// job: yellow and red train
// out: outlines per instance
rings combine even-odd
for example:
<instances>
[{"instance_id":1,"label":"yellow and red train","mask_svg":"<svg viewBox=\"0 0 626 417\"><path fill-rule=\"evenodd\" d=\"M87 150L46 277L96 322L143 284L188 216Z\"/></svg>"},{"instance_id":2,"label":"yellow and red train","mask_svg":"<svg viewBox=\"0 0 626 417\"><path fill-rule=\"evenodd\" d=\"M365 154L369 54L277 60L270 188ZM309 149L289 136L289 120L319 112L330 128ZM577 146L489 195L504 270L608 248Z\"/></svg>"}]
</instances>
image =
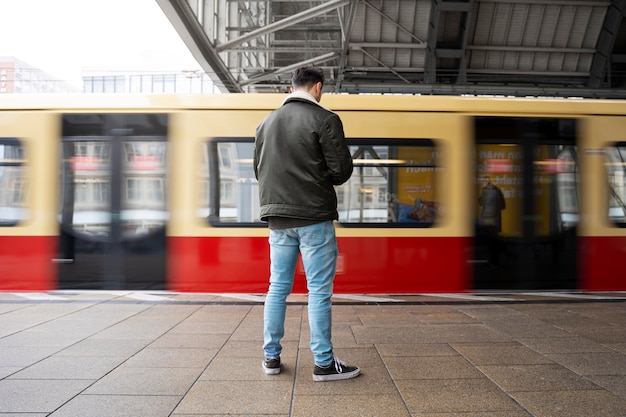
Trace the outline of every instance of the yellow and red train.
<instances>
[{"instance_id":1,"label":"yellow and red train","mask_svg":"<svg viewBox=\"0 0 626 417\"><path fill-rule=\"evenodd\" d=\"M325 95L321 103L340 114L356 167L349 182L337 188L340 218L336 225L340 252L335 291L339 293L411 293L497 290L572 289L594 291L626 289L626 101L610 100L410 96ZM13 95L0 97L0 290L105 289L163 289L175 291L264 293L268 285L268 229L258 219L258 189L251 164L255 128L266 114L281 104L284 95L263 95L143 96L98 95L48 96ZM480 218L481 186L489 181L501 190L505 204L499 211L498 228ZM294 292L305 292L303 272L299 266Z\"/></svg>"}]
</instances>

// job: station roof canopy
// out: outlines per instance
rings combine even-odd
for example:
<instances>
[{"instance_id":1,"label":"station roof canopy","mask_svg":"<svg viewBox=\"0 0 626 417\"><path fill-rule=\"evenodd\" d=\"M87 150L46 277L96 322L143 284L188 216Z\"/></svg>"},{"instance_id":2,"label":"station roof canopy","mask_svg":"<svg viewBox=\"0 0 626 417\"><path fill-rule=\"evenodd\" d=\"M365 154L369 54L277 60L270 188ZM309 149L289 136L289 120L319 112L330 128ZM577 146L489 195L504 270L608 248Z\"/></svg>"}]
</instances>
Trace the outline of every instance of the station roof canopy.
<instances>
[{"instance_id":1,"label":"station roof canopy","mask_svg":"<svg viewBox=\"0 0 626 417\"><path fill-rule=\"evenodd\" d=\"M626 0L249 0L156 0L205 72L211 77L222 92L288 92L292 70L300 66L314 64L324 68L326 76L325 91L339 93L373 93L581 97L626 98Z\"/></svg>"}]
</instances>

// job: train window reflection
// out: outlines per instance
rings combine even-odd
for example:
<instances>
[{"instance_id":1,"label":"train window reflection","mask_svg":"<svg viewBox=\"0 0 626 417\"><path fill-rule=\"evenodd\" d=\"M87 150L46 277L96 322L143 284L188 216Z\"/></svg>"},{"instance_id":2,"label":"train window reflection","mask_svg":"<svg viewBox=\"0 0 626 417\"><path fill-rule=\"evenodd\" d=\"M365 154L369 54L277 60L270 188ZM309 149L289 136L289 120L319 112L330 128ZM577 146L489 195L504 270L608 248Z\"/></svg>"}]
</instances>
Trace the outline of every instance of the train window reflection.
<instances>
[{"instance_id":1,"label":"train window reflection","mask_svg":"<svg viewBox=\"0 0 626 417\"><path fill-rule=\"evenodd\" d=\"M382 226L407 226L428 227L436 223L440 210L440 204L437 200L435 187L438 168L438 153L432 140L426 139L405 139L401 140L383 139L349 139L350 150L353 158L354 170L350 180L337 188L339 220L343 225Z\"/></svg>"},{"instance_id":2,"label":"train window reflection","mask_svg":"<svg viewBox=\"0 0 626 417\"><path fill-rule=\"evenodd\" d=\"M611 222L620 227L626 227L626 143L617 143L615 146L608 148L605 153L606 160L605 164L609 188L608 203L608 217Z\"/></svg>"},{"instance_id":3,"label":"train window reflection","mask_svg":"<svg viewBox=\"0 0 626 417\"><path fill-rule=\"evenodd\" d=\"M253 164L254 137L247 138L215 138L205 146L204 150L200 176L201 190L201 205L198 212L200 217L209 219L210 223L214 225L262 226L266 224L260 220L260 209L258 193L258 183L254 175Z\"/></svg>"},{"instance_id":4,"label":"train window reflection","mask_svg":"<svg viewBox=\"0 0 626 417\"><path fill-rule=\"evenodd\" d=\"M433 141L426 139L347 139L353 159L354 169L351 179L337 188L339 221L346 226L379 227L429 227L436 223L440 210L440 205L436 198L435 183L438 167L438 154ZM253 169L254 138L214 138L205 145L200 173L201 199L198 215L216 226L265 226L260 220L260 210L257 181Z\"/></svg>"},{"instance_id":5,"label":"train window reflection","mask_svg":"<svg viewBox=\"0 0 626 417\"><path fill-rule=\"evenodd\" d=\"M166 142L149 138L138 138L134 140L104 139L100 140L76 139L64 143L62 175L63 197L61 201L60 216L61 222L68 233L79 234L94 240L110 238L114 232L112 224L118 224L122 239L132 239L162 230L167 219L166 204L166 164L167 146Z\"/></svg>"},{"instance_id":6,"label":"train window reflection","mask_svg":"<svg viewBox=\"0 0 626 417\"><path fill-rule=\"evenodd\" d=\"M26 199L28 187L23 148L18 140L14 138L0 138L0 226L11 226L16 225L21 221L26 219L28 215L26 204Z\"/></svg>"}]
</instances>

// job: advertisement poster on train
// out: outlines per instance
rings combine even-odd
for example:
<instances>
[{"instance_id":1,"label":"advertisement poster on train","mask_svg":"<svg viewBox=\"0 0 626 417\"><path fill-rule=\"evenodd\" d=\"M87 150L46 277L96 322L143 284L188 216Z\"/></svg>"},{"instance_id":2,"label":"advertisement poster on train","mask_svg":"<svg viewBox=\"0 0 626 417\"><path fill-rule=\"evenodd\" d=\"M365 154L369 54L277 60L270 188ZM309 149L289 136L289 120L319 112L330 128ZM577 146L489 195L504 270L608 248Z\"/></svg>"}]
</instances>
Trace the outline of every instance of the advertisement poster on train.
<instances>
[{"instance_id":1,"label":"advertisement poster on train","mask_svg":"<svg viewBox=\"0 0 626 417\"><path fill-rule=\"evenodd\" d=\"M488 177L493 185L500 189L504 197L506 207L501 212L501 231L499 235L513 237L522 237L523 174L523 153L520 145L490 145L476 145L476 195L480 196L483 186L483 179ZM550 226L549 209L550 204L549 187L549 181L538 171L533 175L534 181L534 210L535 234L539 236L548 235ZM548 156L547 146L536 146L534 152L534 161L545 160ZM476 209L476 218L479 218L481 207L477 200Z\"/></svg>"},{"instance_id":2,"label":"advertisement poster on train","mask_svg":"<svg viewBox=\"0 0 626 417\"><path fill-rule=\"evenodd\" d=\"M403 161L405 165L398 171L398 188L397 192L398 222L433 222L440 208L438 203L435 199L435 190L436 164L437 154L433 147L398 147L398 160Z\"/></svg>"}]
</instances>

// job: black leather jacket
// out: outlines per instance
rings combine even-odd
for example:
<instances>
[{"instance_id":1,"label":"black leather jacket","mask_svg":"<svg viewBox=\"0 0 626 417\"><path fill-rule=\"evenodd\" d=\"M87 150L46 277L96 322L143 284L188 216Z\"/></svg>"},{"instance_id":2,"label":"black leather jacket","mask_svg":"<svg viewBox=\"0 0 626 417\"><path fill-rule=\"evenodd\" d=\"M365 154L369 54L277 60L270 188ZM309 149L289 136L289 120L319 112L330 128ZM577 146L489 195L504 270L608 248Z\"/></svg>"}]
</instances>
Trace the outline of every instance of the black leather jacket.
<instances>
[{"instance_id":1,"label":"black leather jacket","mask_svg":"<svg viewBox=\"0 0 626 417\"><path fill-rule=\"evenodd\" d=\"M344 137L343 126L339 116L320 105L308 94L297 91L287 97L281 107L269 114L257 128L254 153L254 165L255 175L259 182L260 203L261 207L260 216L263 221L272 216L321 221L338 219L337 197L333 186L342 184L350 178L353 169L352 158Z\"/></svg>"}]
</instances>

